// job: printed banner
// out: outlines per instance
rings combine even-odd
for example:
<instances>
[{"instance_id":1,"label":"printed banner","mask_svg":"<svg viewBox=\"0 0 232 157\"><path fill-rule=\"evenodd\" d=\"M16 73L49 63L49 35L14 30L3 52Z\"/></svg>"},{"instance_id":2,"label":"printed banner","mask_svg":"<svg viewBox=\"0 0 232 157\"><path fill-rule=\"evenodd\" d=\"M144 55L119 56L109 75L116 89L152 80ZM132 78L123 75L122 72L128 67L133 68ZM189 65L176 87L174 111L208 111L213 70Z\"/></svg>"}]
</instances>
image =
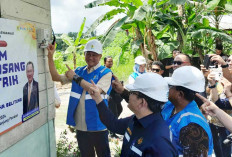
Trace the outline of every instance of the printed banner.
<instances>
[{"instance_id":1,"label":"printed banner","mask_svg":"<svg viewBox=\"0 0 232 157\"><path fill-rule=\"evenodd\" d=\"M39 113L39 100L38 77L37 55L36 51L37 47L36 40L36 32L35 27L33 24L5 19L0 18L0 135L15 127L19 125L23 122L31 118Z\"/></svg>"}]
</instances>

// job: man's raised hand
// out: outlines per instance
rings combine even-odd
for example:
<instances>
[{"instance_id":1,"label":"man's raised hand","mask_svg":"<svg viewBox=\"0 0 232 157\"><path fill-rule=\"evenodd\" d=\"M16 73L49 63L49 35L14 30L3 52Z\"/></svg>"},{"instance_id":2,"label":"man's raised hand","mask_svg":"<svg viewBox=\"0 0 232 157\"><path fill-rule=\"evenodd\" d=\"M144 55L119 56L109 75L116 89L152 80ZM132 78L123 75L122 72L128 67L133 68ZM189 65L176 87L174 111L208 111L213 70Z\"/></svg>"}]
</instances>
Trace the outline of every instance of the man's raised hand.
<instances>
[{"instance_id":1,"label":"man's raised hand","mask_svg":"<svg viewBox=\"0 0 232 157\"><path fill-rule=\"evenodd\" d=\"M68 69L69 70L65 72L66 77L70 80L72 80L74 75L76 75L74 71L66 64L66 66Z\"/></svg>"},{"instance_id":2,"label":"man's raised hand","mask_svg":"<svg viewBox=\"0 0 232 157\"><path fill-rule=\"evenodd\" d=\"M95 84L91 79L92 86L89 88L88 93L91 95L92 99L96 101L96 104L98 104L103 100L101 96L99 88L95 85Z\"/></svg>"},{"instance_id":3,"label":"man's raised hand","mask_svg":"<svg viewBox=\"0 0 232 157\"><path fill-rule=\"evenodd\" d=\"M120 81L119 82L118 78L114 75L111 76L115 78L116 79L112 81L112 86L115 91L120 94L122 94L124 90L124 88Z\"/></svg>"},{"instance_id":4,"label":"man's raised hand","mask_svg":"<svg viewBox=\"0 0 232 157\"><path fill-rule=\"evenodd\" d=\"M203 102L202 106L201 107L202 111L203 109L204 114L212 116L216 116L216 115L218 111L219 110L220 110L215 104L204 97L197 93L196 96L200 98Z\"/></svg>"}]
</instances>

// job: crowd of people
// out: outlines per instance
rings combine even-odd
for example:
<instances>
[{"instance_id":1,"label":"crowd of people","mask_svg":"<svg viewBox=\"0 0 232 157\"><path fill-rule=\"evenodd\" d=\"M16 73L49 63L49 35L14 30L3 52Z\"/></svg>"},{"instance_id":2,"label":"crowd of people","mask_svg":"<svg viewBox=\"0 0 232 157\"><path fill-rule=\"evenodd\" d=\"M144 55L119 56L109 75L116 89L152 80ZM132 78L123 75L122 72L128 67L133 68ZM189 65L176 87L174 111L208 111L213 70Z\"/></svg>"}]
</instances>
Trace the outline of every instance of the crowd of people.
<instances>
[{"instance_id":1,"label":"crowd of people","mask_svg":"<svg viewBox=\"0 0 232 157\"><path fill-rule=\"evenodd\" d=\"M50 72L53 80L65 84L71 82L72 86L70 96L67 118L67 124L74 126L76 130L78 146L83 157L94 157L96 153L100 157L110 156L110 152L108 136L108 129L113 137L117 137L117 134L123 135L123 143L121 151L121 156L134 156L167 157L176 156L201 157L212 156L213 151L217 157L224 157L231 156L231 146L223 143L232 130L232 117L230 116L232 109L232 73L232 55L228 57L222 53L222 46L218 46L215 53L208 56L209 60L212 64L208 67L203 66L199 69L191 65L191 58L187 55L177 50L172 51L173 59L164 66L161 61L154 61L151 66L147 66L146 60L142 55L135 58L134 72L129 77L129 83L125 86L110 70L113 64L113 58L109 56L104 58L104 66L99 63L102 56L102 45L98 40L94 39L89 41L86 45L84 50L86 66L79 67L73 71L67 66L68 69L65 75L59 75L54 64L53 57L55 50L55 45L49 45L48 50L48 60ZM128 107L134 114L126 118L118 118L122 111L122 107L121 103L123 99L128 103ZM162 77L165 70L169 70L169 77ZM152 67L147 70L146 67Z\"/></svg>"}]
</instances>

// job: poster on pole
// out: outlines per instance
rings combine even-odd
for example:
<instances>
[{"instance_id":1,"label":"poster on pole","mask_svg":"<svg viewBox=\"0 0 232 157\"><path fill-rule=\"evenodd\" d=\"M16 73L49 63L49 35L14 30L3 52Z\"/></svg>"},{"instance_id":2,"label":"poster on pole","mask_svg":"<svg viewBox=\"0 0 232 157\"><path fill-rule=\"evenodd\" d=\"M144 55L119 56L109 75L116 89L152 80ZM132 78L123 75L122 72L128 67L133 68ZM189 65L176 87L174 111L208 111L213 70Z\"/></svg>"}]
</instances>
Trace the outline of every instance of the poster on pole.
<instances>
[{"instance_id":1,"label":"poster on pole","mask_svg":"<svg viewBox=\"0 0 232 157\"><path fill-rule=\"evenodd\" d=\"M39 113L39 97L38 76L37 53L36 33L35 26L30 23L22 22L6 19L0 18L0 135L12 129L33 117Z\"/></svg>"}]
</instances>

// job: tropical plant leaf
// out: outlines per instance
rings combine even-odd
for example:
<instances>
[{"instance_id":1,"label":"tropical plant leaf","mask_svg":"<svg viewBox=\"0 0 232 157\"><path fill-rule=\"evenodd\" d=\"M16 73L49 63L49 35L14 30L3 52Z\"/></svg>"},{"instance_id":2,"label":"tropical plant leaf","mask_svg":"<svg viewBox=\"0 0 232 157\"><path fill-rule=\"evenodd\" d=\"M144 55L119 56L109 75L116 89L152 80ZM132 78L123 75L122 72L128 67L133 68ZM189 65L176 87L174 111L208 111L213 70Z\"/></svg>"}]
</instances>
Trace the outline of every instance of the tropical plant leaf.
<instances>
[{"instance_id":1,"label":"tropical plant leaf","mask_svg":"<svg viewBox=\"0 0 232 157\"><path fill-rule=\"evenodd\" d=\"M149 0L147 1L148 5L153 6L154 3L156 3L152 0Z\"/></svg>"},{"instance_id":2,"label":"tropical plant leaf","mask_svg":"<svg viewBox=\"0 0 232 157\"><path fill-rule=\"evenodd\" d=\"M194 38L201 38L206 35L209 34L210 34L214 37L220 37L223 41L227 42L232 43L232 37L221 31L214 28L210 28L212 29L200 29L191 33L191 36Z\"/></svg>"},{"instance_id":3,"label":"tropical plant leaf","mask_svg":"<svg viewBox=\"0 0 232 157\"><path fill-rule=\"evenodd\" d=\"M122 2L127 3L125 4L133 3L134 6L138 8L138 7L143 5L143 2L140 0L119 0Z\"/></svg>"},{"instance_id":4,"label":"tropical plant leaf","mask_svg":"<svg viewBox=\"0 0 232 157\"><path fill-rule=\"evenodd\" d=\"M196 13L194 11L188 18L188 22L191 23L194 19L196 17Z\"/></svg>"},{"instance_id":5,"label":"tropical plant leaf","mask_svg":"<svg viewBox=\"0 0 232 157\"><path fill-rule=\"evenodd\" d=\"M120 13L126 12L125 11L125 9L117 8L118 9L114 9L106 13L103 18L102 18L100 22L102 22L106 20L110 20L116 15Z\"/></svg>"},{"instance_id":6,"label":"tropical plant leaf","mask_svg":"<svg viewBox=\"0 0 232 157\"><path fill-rule=\"evenodd\" d=\"M79 43L84 45L85 44L90 40L86 39L81 39Z\"/></svg>"},{"instance_id":7,"label":"tropical plant leaf","mask_svg":"<svg viewBox=\"0 0 232 157\"><path fill-rule=\"evenodd\" d=\"M141 7L139 7L136 11L135 9L134 15L132 19L132 20L143 21L141 20L145 19L147 13L143 6Z\"/></svg>"},{"instance_id":8,"label":"tropical plant leaf","mask_svg":"<svg viewBox=\"0 0 232 157\"><path fill-rule=\"evenodd\" d=\"M229 3L229 1L226 5L225 3L225 9L228 11L232 12L232 2Z\"/></svg>"},{"instance_id":9,"label":"tropical plant leaf","mask_svg":"<svg viewBox=\"0 0 232 157\"><path fill-rule=\"evenodd\" d=\"M163 60L162 59L171 57L171 54L172 50L177 48L179 44L179 42L177 41L167 42L165 43L160 40L157 41L158 49L158 56L159 60Z\"/></svg>"},{"instance_id":10,"label":"tropical plant leaf","mask_svg":"<svg viewBox=\"0 0 232 157\"><path fill-rule=\"evenodd\" d=\"M184 3L188 0L170 0L169 2L170 4L181 5L186 4Z\"/></svg>"},{"instance_id":11,"label":"tropical plant leaf","mask_svg":"<svg viewBox=\"0 0 232 157\"><path fill-rule=\"evenodd\" d=\"M138 52L136 51L138 51L140 47L136 44L132 44L132 48L131 53L134 54Z\"/></svg>"},{"instance_id":12,"label":"tropical plant leaf","mask_svg":"<svg viewBox=\"0 0 232 157\"><path fill-rule=\"evenodd\" d=\"M121 54L119 56L119 61L122 61L123 60L123 56L129 45L132 38L131 36L127 41L123 44Z\"/></svg>"},{"instance_id":13,"label":"tropical plant leaf","mask_svg":"<svg viewBox=\"0 0 232 157\"><path fill-rule=\"evenodd\" d=\"M103 3L110 1L112 0L97 0L92 2L91 2L86 5L85 4L85 8L91 8L96 7Z\"/></svg>"},{"instance_id":14,"label":"tropical plant leaf","mask_svg":"<svg viewBox=\"0 0 232 157\"><path fill-rule=\"evenodd\" d=\"M161 1L156 3L156 6L159 6L164 4L170 0L163 0Z\"/></svg>"},{"instance_id":15,"label":"tropical plant leaf","mask_svg":"<svg viewBox=\"0 0 232 157\"><path fill-rule=\"evenodd\" d=\"M67 54L74 52L75 48L75 46L69 46L65 51L64 53Z\"/></svg>"},{"instance_id":16,"label":"tropical plant leaf","mask_svg":"<svg viewBox=\"0 0 232 157\"><path fill-rule=\"evenodd\" d=\"M77 47L77 50L83 50L85 46L83 45L81 45Z\"/></svg>"},{"instance_id":17,"label":"tropical plant leaf","mask_svg":"<svg viewBox=\"0 0 232 157\"><path fill-rule=\"evenodd\" d=\"M205 27L209 27L209 20L207 18L203 18L203 24Z\"/></svg>"},{"instance_id":18,"label":"tropical plant leaf","mask_svg":"<svg viewBox=\"0 0 232 157\"><path fill-rule=\"evenodd\" d=\"M132 2L137 8L143 5L143 2L140 0L131 0Z\"/></svg>"},{"instance_id":19,"label":"tropical plant leaf","mask_svg":"<svg viewBox=\"0 0 232 157\"><path fill-rule=\"evenodd\" d=\"M74 44L74 40L66 34L62 34L61 37L62 40L69 46L73 46Z\"/></svg>"},{"instance_id":20,"label":"tropical plant leaf","mask_svg":"<svg viewBox=\"0 0 232 157\"><path fill-rule=\"evenodd\" d=\"M165 33L170 29L170 25L166 25L156 36L157 39L160 39L163 35Z\"/></svg>"},{"instance_id":21,"label":"tropical plant leaf","mask_svg":"<svg viewBox=\"0 0 232 157\"><path fill-rule=\"evenodd\" d=\"M103 43L103 47L104 47L110 44L113 40L116 34L122 25L124 24L128 17L126 16L124 17L117 22L113 24L115 25L109 29L104 36L103 41L102 39Z\"/></svg>"},{"instance_id":22,"label":"tropical plant leaf","mask_svg":"<svg viewBox=\"0 0 232 157\"><path fill-rule=\"evenodd\" d=\"M127 5L128 4L121 3L117 0L110 0L112 1L108 1L100 5L106 5L116 7L126 7Z\"/></svg>"},{"instance_id":23,"label":"tropical plant leaf","mask_svg":"<svg viewBox=\"0 0 232 157\"><path fill-rule=\"evenodd\" d=\"M211 1L207 3L206 7L210 10L211 10L215 9L218 5L220 1L221 0L211 0Z\"/></svg>"},{"instance_id":24,"label":"tropical plant leaf","mask_svg":"<svg viewBox=\"0 0 232 157\"><path fill-rule=\"evenodd\" d=\"M136 27L138 26L134 23L126 23L122 25L121 28L122 29L127 30L125 29L130 29L132 27Z\"/></svg>"},{"instance_id":25,"label":"tropical plant leaf","mask_svg":"<svg viewBox=\"0 0 232 157\"><path fill-rule=\"evenodd\" d=\"M93 23L88 29L85 34L85 36L89 36L93 31L95 31L98 25L101 24L102 20L103 19L105 15L103 15L101 16L94 21Z\"/></svg>"},{"instance_id":26,"label":"tropical plant leaf","mask_svg":"<svg viewBox=\"0 0 232 157\"><path fill-rule=\"evenodd\" d=\"M79 41L82 35L82 33L84 29L86 18L84 17L83 21L80 28L78 33L77 36L77 37L75 41L75 45L76 47L79 43Z\"/></svg>"}]
</instances>

